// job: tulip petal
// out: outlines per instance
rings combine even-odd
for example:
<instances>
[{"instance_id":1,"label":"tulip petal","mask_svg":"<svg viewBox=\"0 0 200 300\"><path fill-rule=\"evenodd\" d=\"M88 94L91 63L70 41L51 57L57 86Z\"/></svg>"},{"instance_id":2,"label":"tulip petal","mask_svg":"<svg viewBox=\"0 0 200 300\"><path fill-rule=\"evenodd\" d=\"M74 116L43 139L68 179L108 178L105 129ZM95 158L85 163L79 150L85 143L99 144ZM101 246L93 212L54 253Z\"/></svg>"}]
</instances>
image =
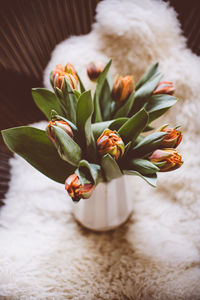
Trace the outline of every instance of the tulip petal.
<instances>
[{"instance_id":1,"label":"tulip petal","mask_svg":"<svg viewBox=\"0 0 200 300\"><path fill-rule=\"evenodd\" d=\"M51 113L51 120L62 120L68 123L73 130L73 131L77 131L77 127L70 121L62 116L58 115L56 111L54 110L52 110Z\"/></svg>"}]
</instances>

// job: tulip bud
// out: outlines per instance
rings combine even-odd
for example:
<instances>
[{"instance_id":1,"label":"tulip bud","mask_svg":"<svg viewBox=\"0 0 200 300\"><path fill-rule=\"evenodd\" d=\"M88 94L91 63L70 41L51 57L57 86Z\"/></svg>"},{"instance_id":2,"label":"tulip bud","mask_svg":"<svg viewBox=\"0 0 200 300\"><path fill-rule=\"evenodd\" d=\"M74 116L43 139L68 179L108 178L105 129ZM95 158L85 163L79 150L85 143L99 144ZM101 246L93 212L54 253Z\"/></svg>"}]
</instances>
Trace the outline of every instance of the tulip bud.
<instances>
[{"instance_id":1,"label":"tulip bud","mask_svg":"<svg viewBox=\"0 0 200 300\"><path fill-rule=\"evenodd\" d=\"M91 81L96 81L103 70L104 68L104 64L99 63L95 63L91 62L92 63L89 63L87 67L87 71L88 77L89 77Z\"/></svg>"},{"instance_id":2,"label":"tulip bud","mask_svg":"<svg viewBox=\"0 0 200 300\"><path fill-rule=\"evenodd\" d=\"M77 89L78 79L78 78L77 74L73 65L69 63L68 62L65 66L65 71L70 77L73 83L71 83L73 88L73 89Z\"/></svg>"},{"instance_id":3,"label":"tulip bud","mask_svg":"<svg viewBox=\"0 0 200 300\"><path fill-rule=\"evenodd\" d=\"M176 169L180 167L183 163L181 155L178 154L177 150L169 148L165 148L167 149L158 149L154 151L150 158L150 161L154 163L162 163L163 161L163 164L159 164L157 165L160 169L161 172L171 171Z\"/></svg>"},{"instance_id":4,"label":"tulip bud","mask_svg":"<svg viewBox=\"0 0 200 300\"><path fill-rule=\"evenodd\" d=\"M56 67L52 72L53 80L54 78L58 73L59 76L59 74L64 72L64 68L61 64L57 64L59 65L56 65Z\"/></svg>"},{"instance_id":5,"label":"tulip bud","mask_svg":"<svg viewBox=\"0 0 200 300\"><path fill-rule=\"evenodd\" d=\"M106 154L109 154L117 160L124 155L125 147L123 141L120 136L113 131L106 129L102 134L97 140L97 146L99 154L102 156Z\"/></svg>"},{"instance_id":6,"label":"tulip bud","mask_svg":"<svg viewBox=\"0 0 200 300\"><path fill-rule=\"evenodd\" d=\"M166 132L167 133L164 137L163 141L162 142L162 146L165 148L176 148L180 143L182 139L182 135L181 131L180 131L175 128L165 128L169 125L167 124L165 125L163 125L158 131L162 132Z\"/></svg>"},{"instance_id":7,"label":"tulip bud","mask_svg":"<svg viewBox=\"0 0 200 300\"><path fill-rule=\"evenodd\" d=\"M65 188L67 191L69 195L73 200L74 201L79 201L81 198L86 199L90 197L94 189L94 185L92 183L88 183L83 185L82 186L80 180L77 174L72 174L66 179L65 184Z\"/></svg>"},{"instance_id":8,"label":"tulip bud","mask_svg":"<svg viewBox=\"0 0 200 300\"><path fill-rule=\"evenodd\" d=\"M153 93L154 95L157 94L166 94L173 95L175 91L175 87L173 83L174 82L162 81L161 81L156 88Z\"/></svg>"},{"instance_id":9,"label":"tulip bud","mask_svg":"<svg viewBox=\"0 0 200 300\"><path fill-rule=\"evenodd\" d=\"M53 87L54 87L54 82L56 77L57 77L62 73L64 72L64 67L60 64L56 65L56 68L51 72L50 77L50 81Z\"/></svg>"},{"instance_id":10,"label":"tulip bud","mask_svg":"<svg viewBox=\"0 0 200 300\"><path fill-rule=\"evenodd\" d=\"M134 90L135 88L135 83L133 77L133 76L128 75L124 77L120 76L115 82L113 86L112 92L112 96L115 101L125 101Z\"/></svg>"},{"instance_id":11,"label":"tulip bud","mask_svg":"<svg viewBox=\"0 0 200 300\"><path fill-rule=\"evenodd\" d=\"M53 85L55 89L56 87L60 89L61 90L63 89L64 83L65 73L63 72L61 73L60 71L60 73L55 75L53 82Z\"/></svg>"},{"instance_id":12,"label":"tulip bud","mask_svg":"<svg viewBox=\"0 0 200 300\"><path fill-rule=\"evenodd\" d=\"M52 84L55 89L56 87L62 90L64 85L64 81L65 77L66 79L69 83L73 89L77 89L78 81L78 77L76 72L73 66L69 63L67 63L65 67L65 68L60 64L56 66L56 69L52 71L50 79Z\"/></svg>"},{"instance_id":13,"label":"tulip bud","mask_svg":"<svg viewBox=\"0 0 200 300\"><path fill-rule=\"evenodd\" d=\"M58 120L54 121L50 121L48 125L46 131L47 129L47 134L52 143L55 143L55 134L52 128L52 126L57 126L59 127L66 132L69 136L73 138L73 132L71 128L67 122L61 120Z\"/></svg>"}]
</instances>

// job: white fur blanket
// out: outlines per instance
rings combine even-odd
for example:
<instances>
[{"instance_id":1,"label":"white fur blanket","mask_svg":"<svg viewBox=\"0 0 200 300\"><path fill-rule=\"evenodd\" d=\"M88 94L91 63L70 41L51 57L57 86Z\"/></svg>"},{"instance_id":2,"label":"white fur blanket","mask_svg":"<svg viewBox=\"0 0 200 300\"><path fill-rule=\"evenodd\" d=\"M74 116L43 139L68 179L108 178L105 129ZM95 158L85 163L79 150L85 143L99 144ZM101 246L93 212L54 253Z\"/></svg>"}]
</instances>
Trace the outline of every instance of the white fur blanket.
<instances>
[{"instance_id":1,"label":"white fur blanket","mask_svg":"<svg viewBox=\"0 0 200 300\"><path fill-rule=\"evenodd\" d=\"M151 0L105 0L98 5L96 21L90 34L71 38L57 46L45 71L44 82L49 87L48 77L50 71L56 64L70 62L74 64L87 87L91 89L91 84L87 78L85 68L90 61L113 59L112 74L134 74L137 80L152 63L159 61L166 79L174 81L176 85L176 94L180 100L163 119L159 119L159 124L181 125L184 137L180 151L185 162L179 170L159 175L158 187L154 189L138 178L130 176L130 191L133 200L134 212L130 221L119 229L109 233L93 233L82 228L74 220L71 213L70 201L62 185L55 183L35 170L19 157L10 160L12 175L10 185L0 217L0 299L36 299L111 300L140 299L149 300L154 299L173 300L178 299L191 300L200 299L200 144L200 116L200 59L187 49L174 10L163 2Z\"/></svg>"}]
</instances>

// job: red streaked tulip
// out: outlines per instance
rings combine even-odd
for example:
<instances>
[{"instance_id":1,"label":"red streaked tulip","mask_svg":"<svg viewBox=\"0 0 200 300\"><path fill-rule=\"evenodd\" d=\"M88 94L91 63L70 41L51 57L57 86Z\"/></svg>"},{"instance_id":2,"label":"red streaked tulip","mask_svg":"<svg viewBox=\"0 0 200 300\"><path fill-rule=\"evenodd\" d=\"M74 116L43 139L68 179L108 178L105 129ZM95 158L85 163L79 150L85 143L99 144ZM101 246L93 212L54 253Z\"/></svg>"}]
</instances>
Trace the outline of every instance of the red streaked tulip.
<instances>
[{"instance_id":1,"label":"red streaked tulip","mask_svg":"<svg viewBox=\"0 0 200 300\"><path fill-rule=\"evenodd\" d=\"M121 76L116 80L113 86L112 93L112 97L115 101L119 101L120 102L125 101L134 90L135 88L135 84L133 76L128 75L124 77L122 76Z\"/></svg>"},{"instance_id":2,"label":"red streaked tulip","mask_svg":"<svg viewBox=\"0 0 200 300\"><path fill-rule=\"evenodd\" d=\"M158 149L154 151L150 158L150 161L154 163L158 163L159 164L156 164L160 169L161 172L171 171L176 169L180 167L183 163L181 155L179 155L176 149L171 148L167 148L165 149ZM164 164L160 164L160 163L162 163Z\"/></svg>"},{"instance_id":3,"label":"red streaked tulip","mask_svg":"<svg viewBox=\"0 0 200 300\"><path fill-rule=\"evenodd\" d=\"M90 63L89 63L87 67L87 71L88 77L89 77L91 81L96 81L103 70L104 68L104 64L100 63L96 63L92 62Z\"/></svg>"},{"instance_id":4,"label":"red streaked tulip","mask_svg":"<svg viewBox=\"0 0 200 300\"><path fill-rule=\"evenodd\" d=\"M65 66L65 72L70 75L72 75L72 78L74 78L76 82L77 85L78 83L78 78L77 74L73 65L69 63L68 62Z\"/></svg>"},{"instance_id":5,"label":"red streaked tulip","mask_svg":"<svg viewBox=\"0 0 200 300\"><path fill-rule=\"evenodd\" d=\"M56 87L62 90L64 85L64 77L67 80L73 89L77 89L78 82L78 78L77 74L73 65L69 63L67 63L65 67L64 67L60 64L56 66L55 70L52 71L51 76L51 81L54 88L56 88Z\"/></svg>"},{"instance_id":6,"label":"red streaked tulip","mask_svg":"<svg viewBox=\"0 0 200 300\"><path fill-rule=\"evenodd\" d=\"M62 120L57 120L55 121L50 121L48 125L46 131L47 129L47 134L52 143L56 142L55 141L55 134L52 128L52 126L57 126L59 127L66 132L69 136L73 138L73 132L69 124L66 122Z\"/></svg>"},{"instance_id":7,"label":"red streaked tulip","mask_svg":"<svg viewBox=\"0 0 200 300\"><path fill-rule=\"evenodd\" d=\"M180 143L182 139L182 135L181 131L177 130L177 128L165 128L169 125L167 124L165 125L163 125L158 131L162 132L166 132L167 133L164 137L163 141L162 142L162 146L165 148L176 148Z\"/></svg>"},{"instance_id":8,"label":"red streaked tulip","mask_svg":"<svg viewBox=\"0 0 200 300\"><path fill-rule=\"evenodd\" d=\"M154 95L159 94L166 94L173 95L175 91L175 87L173 83L174 82L165 81L161 81L156 88L153 93Z\"/></svg>"},{"instance_id":9,"label":"red streaked tulip","mask_svg":"<svg viewBox=\"0 0 200 300\"><path fill-rule=\"evenodd\" d=\"M119 135L113 131L109 130L111 129L106 129L97 140L97 146L99 154L102 156L106 154L109 154L117 160L124 155L125 147L123 141Z\"/></svg>"},{"instance_id":10,"label":"red streaked tulip","mask_svg":"<svg viewBox=\"0 0 200 300\"><path fill-rule=\"evenodd\" d=\"M74 201L78 201L82 198L84 199L88 199L91 195L94 190L94 186L92 183L88 183L83 185L82 186L80 180L77 174L72 174L66 179L65 184L65 188L67 191L69 195L73 200Z\"/></svg>"}]
</instances>

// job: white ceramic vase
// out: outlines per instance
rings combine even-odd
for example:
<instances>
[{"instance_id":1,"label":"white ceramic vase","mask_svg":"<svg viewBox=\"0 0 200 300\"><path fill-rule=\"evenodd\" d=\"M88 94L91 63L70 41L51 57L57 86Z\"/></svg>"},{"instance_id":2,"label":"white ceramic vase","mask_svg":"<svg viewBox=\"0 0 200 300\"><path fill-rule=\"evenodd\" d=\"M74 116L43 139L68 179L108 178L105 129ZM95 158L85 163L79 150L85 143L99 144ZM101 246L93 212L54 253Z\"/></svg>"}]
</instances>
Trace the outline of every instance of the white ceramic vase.
<instances>
[{"instance_id":1,"label":"white ceramic vase","mask_svg":"<svg viewBox=\"0 0 200 300\"><path fill-rule=\"evenodd\" d=\"M83 199L78 202L73 204L73 209L74 215L77 221L87 228L96 231L106 231L114 229L122 224L127 220L130 215L132 211L132 205L131 198L126 187L125 175L108 183L102 183L98 184L94 191L92 195L89 199Z\"/></svg>"}]
</instances>

